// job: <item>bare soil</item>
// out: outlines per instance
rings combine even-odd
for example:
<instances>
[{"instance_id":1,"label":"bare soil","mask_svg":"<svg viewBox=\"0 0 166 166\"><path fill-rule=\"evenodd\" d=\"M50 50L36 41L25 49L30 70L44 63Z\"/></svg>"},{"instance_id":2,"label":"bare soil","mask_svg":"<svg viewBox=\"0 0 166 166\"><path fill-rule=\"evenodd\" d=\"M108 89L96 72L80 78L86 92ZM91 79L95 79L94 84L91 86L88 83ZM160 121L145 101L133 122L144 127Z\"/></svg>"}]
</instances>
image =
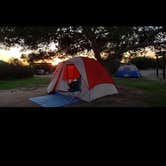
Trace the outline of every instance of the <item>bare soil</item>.
<instances>
[{"instance_id":1,"label":"bare soil","mask_svg":"<svg viewBox=\"0 0 166 166\"><path fill-rule=\"evenodd\" d=\"M146 107L150 106L145 102L145 99L149 97L149 95L143 91L138 89L131 89L124 86L118 86L117 89L118 87L119 94L107 96L103 97L91 102L92 103L88 103L81 101L80 103L76 103L69 106L67 107Z\"/></svg>"},{"instance_id":2,"label":"bare soil","mask_svg":"<svg viewBox=\"0 0 166 166\"><path fill-rule=\"evenodd\" d=\"M142 90L136 89L131 89L124 86L118 86L119 94L110 96L106 96L96 100L90 103L85 102L81 101L78 103L73 104L66 107L147 107L150 106L146 103L145 102L146 97L148 97L148 94L144 94L146 93ZM0 107L38 107L40 106L36 104L29 100L29 98L34 97L47 95L46 88L47 87L37 87L33 88L22 88L10 90L0 90Z\"/></svg>"},{"instance_id":3,"label":"bare soil","mask_svg":"<svg viewBox=\"0 0 166 166\"><path fill-rule=\"evenodd\" d=\"M0 107L38 107L40 106L36 104L29 100L29 98L34 97L46 95L46 87L41 87L39 88L23 88L8 90L0 90Z\"/></svg>"}]
</instances>

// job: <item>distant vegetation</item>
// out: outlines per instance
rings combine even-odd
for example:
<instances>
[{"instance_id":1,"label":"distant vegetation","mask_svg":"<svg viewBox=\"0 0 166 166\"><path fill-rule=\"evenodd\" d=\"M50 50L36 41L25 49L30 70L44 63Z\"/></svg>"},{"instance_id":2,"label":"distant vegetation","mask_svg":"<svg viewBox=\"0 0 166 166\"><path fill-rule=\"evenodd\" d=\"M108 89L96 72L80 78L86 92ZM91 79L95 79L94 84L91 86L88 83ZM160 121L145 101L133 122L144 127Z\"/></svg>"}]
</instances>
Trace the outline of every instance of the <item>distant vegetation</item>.
<instances>
[{"instance_id":1,"label":"distant vegetation","mask_svg":"<svg viewBox=\"0 0 166 166\"><path fill-rule=\"evenodd\" d=\"M24 66L20 64L14 63L6 63L1 61L0 66L0 80L10 79L23 78L32 77L33 75L33 70L28 66Z\"/></svg>"},{"instance_id":2,"label":"distant vegetation","mask_svg":"<svg viewBox=\"0 0 166 166\"><path fill-rule=\"evenodd\" d=\"M146 48L150 48L155 53L161 50L165 50L166 40L166 26L53 26L36 26L38 27L30 26L19 27L15 26L2 26L0 29L1 34L0 37L0 42L7 47L15 45L19 45L26 49L37 50L44 47L49 45L51 41L52 42L56 43L56 54L46 54L42 51L37 53L31 53L27 56L23 54L22 58L30 62L33 61L40 60L38 59L44 60L53 56L60 54L64 56L64 58L69 55L73 56L78 53L86 50L94 52L94 56L110 73L114 73L118 68L120 64L120 61L125 53L130 52L135 52L141 51L142 53L146 52ZM102 52L107 54L106 58L102 59ZM111 65L108 65L110 61Z\"/></svg>"},{"instance_id":3,"label":"distant vegetation","mask_svg":"<svg viewBox=\"0 0 166 166\"><path fill-rule=\"evenodd\" d=\"M145 69L156 68L156 60L152 58L144 57L136 57L132 59L131 58L130 63L134 64L140 69ZM162 60L160 57L159 62L159 68L162 68Z\"/></svg>"}]
</instances>

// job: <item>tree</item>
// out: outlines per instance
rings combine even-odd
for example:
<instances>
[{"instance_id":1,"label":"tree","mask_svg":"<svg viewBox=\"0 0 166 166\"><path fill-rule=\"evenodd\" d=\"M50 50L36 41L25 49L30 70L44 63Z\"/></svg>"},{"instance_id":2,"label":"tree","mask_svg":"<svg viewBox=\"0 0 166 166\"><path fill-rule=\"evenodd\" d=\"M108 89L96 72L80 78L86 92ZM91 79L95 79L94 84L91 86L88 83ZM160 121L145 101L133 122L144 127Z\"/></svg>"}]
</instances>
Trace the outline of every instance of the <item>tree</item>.
<instances>
[{"instance_id":1,"label":"tree","mask_svg":"<svg viewBox=\"0 0 166 166\"><path fill-rule=\"evenodd\" d=\"M13 57L9 59L9 63L15 66L23 66L23 65L22 61L17 58L13 58Z\"/></svg>"},{"instance_id":2,"label":"tree","mask_svg":"<svg viewBox=\"0 0 166 166\"><path fill-rule=\"evenodd\" d=\"M161 51L158 51L156 55L157 55L157 64L158 62L158 56L162 56L162 60L163 64L162 62L163 75L163 79L166 79L166 60L165 55L166 57L166 51L159 50ZM158 63L157 65L157 69L156 67L157 73L158 76Z\"/></svg>"},{"instance_id":3,"label":"tree","mask_svg":"<svg viewBox=\"0 0 166 166\"><path fill-rule=\"evenodd\" d=\"M6 45L6 46L10 46L16 43L21 45L25 48L35 49L39 47L39 45L43 45L48 44L52 41L58 43L57 49L57 53L62 53L73 55L81 51L86 50L93 50L96 59L101 63L109 68L110 66L112 67L109 63L116 64L115 71L118 66L120 60L125 52L132 51L137 51L140 49L151 46L155 46L159 47L166 44L165 36L166 38L166 29L163 25L163 27L146 26L142 27L128 26L130 27L124 26L119 27L115 26L110 27L102 26L90 26L92 27L84 26L69 26L67 27L1 27L0 30L1 35L0 36L0 41ZM103 59L101 55L104 52L108 54L107 59Z\"/></svg>"},{"instance_id":4,"label":"tree","mask_svg":"<svg viewBox=\"0 0 166 166\"><path fill-rule=\"evenodd\" d=\"M43 63L47 63L47 59L48 60L54 59L52 58L54 57L56 53L53 51L48 51L50 52L39 50L38 52L34 52L27 54L23 54L21 55L21 59L25 62L29 62L27 63L32 64L38 61L42 61Z\"/></svg>"}]
</instances>

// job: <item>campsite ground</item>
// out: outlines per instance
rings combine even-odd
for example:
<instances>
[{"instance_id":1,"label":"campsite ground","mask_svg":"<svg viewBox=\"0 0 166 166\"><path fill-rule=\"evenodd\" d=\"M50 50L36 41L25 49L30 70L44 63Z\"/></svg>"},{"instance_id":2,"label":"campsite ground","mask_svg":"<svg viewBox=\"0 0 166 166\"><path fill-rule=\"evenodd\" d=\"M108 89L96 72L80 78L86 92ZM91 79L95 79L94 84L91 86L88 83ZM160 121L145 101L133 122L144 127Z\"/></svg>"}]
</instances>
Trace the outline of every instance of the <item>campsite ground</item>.
<instances>
[{"instance_id":1,"label":"campsite ground","mask_svg":"<svg viewBox=\"0 0 166 166\"><path fill-rule=\"evenodd\" d=\"M120 94L111 96L107 96L99 99L93 102L89 103L88 103L81 101L81 102L70 105L69 107L117 107L121 106L119 107L127 106L125 107L138 106L148 106L148 105L144 100L145 96L144 91L138 90L133 90L124 86L118 86L118 91L119 89ZM38 105L34 103L29 100L30 97L41 96L47 95L46 94L46 87L36 87L32 88L23 88L7 90L0 90L0 107L39 107ZM144 95L144 99L143 97Z\"/></svg>"},{"instance_id":2,"label":"campsite ground","mask_svg":"<svg viewBox=\"0 0 166 166\"><path fill-rule=\"evenodd\" d=\"M67 107L141 107L162 106L166 106L166 81L160 80L155 80L155 70L149 70L147 71L141 71L144 77L140 79L124 78L114 78L119 92L119 94L110 96L106 96L102 98L96 100L90 103L82 102L76 103ZM30 97L41 96L46 95L46 88L50 80L50 76L36 76L32 78L20 80L8 81L0 81L0 107L40 107L34 103L29 100Z\"/></svg>"}]
</instances>

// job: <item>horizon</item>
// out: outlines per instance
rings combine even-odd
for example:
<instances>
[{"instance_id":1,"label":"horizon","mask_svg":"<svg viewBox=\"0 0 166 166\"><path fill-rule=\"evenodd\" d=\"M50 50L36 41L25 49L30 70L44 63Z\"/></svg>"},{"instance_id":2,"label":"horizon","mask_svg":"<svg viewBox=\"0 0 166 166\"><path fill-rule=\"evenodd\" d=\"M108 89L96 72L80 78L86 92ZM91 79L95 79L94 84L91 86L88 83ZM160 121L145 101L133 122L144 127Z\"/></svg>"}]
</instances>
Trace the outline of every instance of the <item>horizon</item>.
<instances>
[{"instance_id":1,"label":"horizon","mask_svg":"<svg viewBox=\"0 0 166 166\"><path fill-rule=\"evenodd\" d=\"M32 50L28 50L28 49L25 51L21 51L22 47L20 46L12 46L14 47L10 47L9 49L2 48L1 46L0 51L0 60L7 62L10 62L8 61L12 58L16 58L21 60L21 55L24 54L28 54L34 51ZM138 57L144 56L146 57L155 58L155 53L151 50L149 49L151 48L146 48L146 52L147 51L144 55L139 54L141 55L138 55ZM56 50L56 44L52 42L52 43L49 44L49 50L54 51ZM59 61L59 58L57 57L53 59L52 63L55 64ZM123 62L123 59L124 59L129 55L125 54L124 57L122 60Z\"/></svg>"},{"instance_id":2,"label":"horizon","mask_svg":"<svg viewBox=\"0 0 166 166\"><path fill-rule=\"evenodd\" d=\"M22 48L21 46L14 46L10 47L7 49L6 50L4 46L1 46L0 51L0 60L2 60L6 62L7 62L11 59L9 58L16 58L21 59L21 55L24 54L28 54L32 52L33 52L33 50L27 49L26 51L22 51L21 52ZM52 42L48 45L48 49L52 51L56 50L56 44L53 42Z\"/></svg>"}]
</instances>

